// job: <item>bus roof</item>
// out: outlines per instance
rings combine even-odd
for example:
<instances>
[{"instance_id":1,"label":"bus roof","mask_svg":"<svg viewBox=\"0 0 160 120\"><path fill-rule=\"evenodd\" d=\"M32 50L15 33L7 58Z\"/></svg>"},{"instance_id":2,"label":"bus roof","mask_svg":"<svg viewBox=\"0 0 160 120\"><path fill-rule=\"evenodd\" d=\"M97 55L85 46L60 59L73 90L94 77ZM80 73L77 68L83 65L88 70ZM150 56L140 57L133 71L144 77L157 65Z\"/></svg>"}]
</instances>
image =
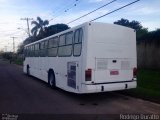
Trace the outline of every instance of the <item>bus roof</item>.
<instances>
[{"instance_id":1,"label":"bus roof","mask_svg":"<svg viewBox=\"0 0 160 120\"><path fill-rule=\"evenodd\" d=\"M49 39L60 35L73 30L81 27L87 25L91 23L92 24L107 24L111 26L125 27L127 29L133 29L128 27L127 27L115 24L108 23L96 22L86 22L84 23L79 25L71 28L58 33L52 35L47 37L34 42L26 45L24 46L26 47L34 44L37 43L44 41L47 39Z\"/></svg>"}]
</instances>

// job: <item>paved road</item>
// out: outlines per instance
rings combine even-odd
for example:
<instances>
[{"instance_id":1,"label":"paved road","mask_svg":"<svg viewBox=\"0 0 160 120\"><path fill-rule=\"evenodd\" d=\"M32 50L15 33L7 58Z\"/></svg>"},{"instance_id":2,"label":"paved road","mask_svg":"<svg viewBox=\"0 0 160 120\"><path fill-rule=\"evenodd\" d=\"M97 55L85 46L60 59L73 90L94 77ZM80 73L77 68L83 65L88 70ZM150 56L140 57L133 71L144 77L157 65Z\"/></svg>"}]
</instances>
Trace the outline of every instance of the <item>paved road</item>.
<instances>
[{"instance_id":1,"label":"paved road","mask_svg":"<svg viewBox=\"0 0 160 120\"><path fill-rule=\"evenodd\" d=\"M35 78L26 76L22 71L22 67L16 65L10 64L8 62L0 60L0 113L44 113L73 114L111 114L142 113L160 114L160 105L138 99L117 94L117 93L112 92L96 94L82 95L77 95L69 93L59 89L55 90L51 89L47 84Z\"/></svg>"}]
</instances>

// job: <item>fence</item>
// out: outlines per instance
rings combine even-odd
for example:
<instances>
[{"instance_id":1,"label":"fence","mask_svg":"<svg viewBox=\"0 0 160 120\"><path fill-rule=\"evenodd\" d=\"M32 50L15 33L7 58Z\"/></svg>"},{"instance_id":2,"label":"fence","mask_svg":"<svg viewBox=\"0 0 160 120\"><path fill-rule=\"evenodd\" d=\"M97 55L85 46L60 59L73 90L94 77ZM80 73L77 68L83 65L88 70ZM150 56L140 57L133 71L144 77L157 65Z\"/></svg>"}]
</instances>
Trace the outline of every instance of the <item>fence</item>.
<instances>
[{"instance_id":1,"label":"fence","mask_svg":"<svg viewBox=\"0 0 160 120\"><path fill-rule=\"evenodd\" d=\"M144 43L141 43L137 45L137 56L138 68L142 68L153 69L160 69L160 47L153 43L146 43L148 44Z\"/></svg>"}]
</instances>

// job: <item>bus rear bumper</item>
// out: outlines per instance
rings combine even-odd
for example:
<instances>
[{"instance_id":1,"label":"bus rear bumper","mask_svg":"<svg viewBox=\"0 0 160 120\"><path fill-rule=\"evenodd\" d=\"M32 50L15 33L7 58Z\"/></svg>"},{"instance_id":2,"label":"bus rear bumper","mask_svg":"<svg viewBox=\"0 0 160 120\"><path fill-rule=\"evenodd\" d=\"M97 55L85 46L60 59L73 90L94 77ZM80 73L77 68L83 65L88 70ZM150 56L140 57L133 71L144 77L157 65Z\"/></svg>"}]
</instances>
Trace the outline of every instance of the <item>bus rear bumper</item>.
<instances>
[{"instance_id":1,"label":"bus rear bumper","mask_svg":"<svg viewBox=\"0 0 160 120\"><path fill-rule=\"evenodd\" d=\"M135 80L133 81L125 82L111 83L105 83L91 84L82 84L82 88L83 92L82 90L81 93L93 93L102 92L111 91L124 90L129 89L136 88L137 85L137 81Z\"/></svg>"}]
</instances>

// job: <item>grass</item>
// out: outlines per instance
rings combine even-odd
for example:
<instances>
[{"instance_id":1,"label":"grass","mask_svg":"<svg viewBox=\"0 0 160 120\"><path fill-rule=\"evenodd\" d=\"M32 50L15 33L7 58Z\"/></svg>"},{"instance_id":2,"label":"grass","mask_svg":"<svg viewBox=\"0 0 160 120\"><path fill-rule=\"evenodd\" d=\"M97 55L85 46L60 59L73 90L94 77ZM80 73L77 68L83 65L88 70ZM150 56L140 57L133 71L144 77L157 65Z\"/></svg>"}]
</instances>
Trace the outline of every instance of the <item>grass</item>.
<instances>
[{"instance_id":1,"label":"grass","mask_svg":"<svg viewBox=\"0 0 160 120\"><path fill-rule=\"evenodd\" d=\"M138 88L129 90L123 91L121 91L121 93L136 97L155 102L160 103L160 70L150 70L142 69L138 71L137 80L137 87Z\"/></svg>"},{"instance_id":2,"label":"grass","mask_svg":"<svg viewBox=\"0 0 160 120\"><path fill-rule=\"evenodd\" d=\"M18 65L23 65L23 60L21 59L15 59L13 62Z\"/></svg>"}]
</instances>

